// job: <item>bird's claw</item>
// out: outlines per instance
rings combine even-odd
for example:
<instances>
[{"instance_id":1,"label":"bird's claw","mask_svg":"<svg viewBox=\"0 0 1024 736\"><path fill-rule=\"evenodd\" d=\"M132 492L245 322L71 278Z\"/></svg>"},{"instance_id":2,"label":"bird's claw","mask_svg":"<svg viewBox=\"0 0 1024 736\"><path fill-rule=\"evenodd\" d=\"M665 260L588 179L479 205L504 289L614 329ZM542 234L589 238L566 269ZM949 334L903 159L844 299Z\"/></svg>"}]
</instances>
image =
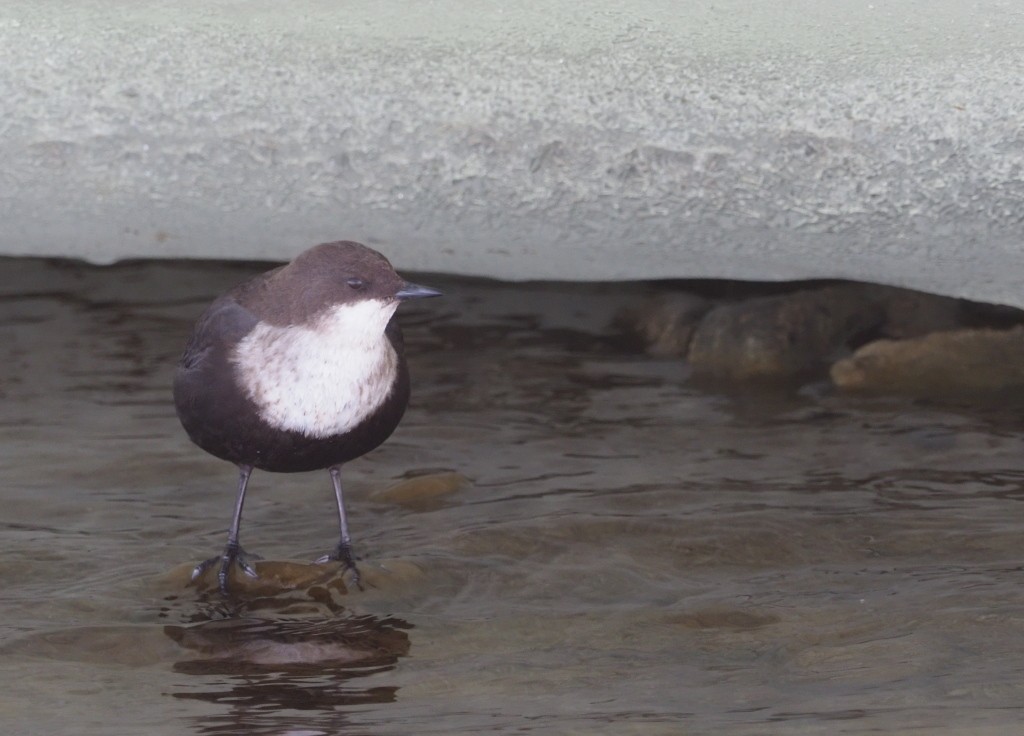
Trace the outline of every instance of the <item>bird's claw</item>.
<instances>
[{"instance_id":1,"label":"bird's claw","mask_svg":"<svg viewBox=\"0 0 1024 736\"><path fill-rule=\"evenodd\" d=\"M232 564L237 565L245 575L254 579L260 577L249 560L259 560L263 558L258 555L246 553L240 546L229 544L221 555L215 556L203 561L195 567L191 575L191 581L195 581L207 570L219 563L220 567L217 574L219 588L222 594L228 595L229 591L228 581L229 573Z\"/></svg>"},{"instance_id":2,"label":"bird's claw","mask_svg":"<svg viewBox=\"0 0 1024 736\"><path fill-rule=\"evenodd\" d=\"M313 562L316 564L323 564L335 561L341 562L344 571L351 571L353 585L362 591L361 576L352 553L350 544L340 541L335 550L318 558Z\"/></svg>"}]
</instances>

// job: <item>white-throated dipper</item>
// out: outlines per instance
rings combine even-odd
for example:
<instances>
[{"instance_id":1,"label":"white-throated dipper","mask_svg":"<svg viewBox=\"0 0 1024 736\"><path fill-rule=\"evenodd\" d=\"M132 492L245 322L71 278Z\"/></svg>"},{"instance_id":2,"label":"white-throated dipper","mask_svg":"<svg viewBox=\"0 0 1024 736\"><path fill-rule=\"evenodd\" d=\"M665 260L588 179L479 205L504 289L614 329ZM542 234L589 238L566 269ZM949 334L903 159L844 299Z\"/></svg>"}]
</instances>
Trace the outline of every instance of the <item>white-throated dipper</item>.
<instances>
[{"instance_id":1,"label":"white-throated dipper","mask_svg":"<svg viewBox=\"0 0 1024 736\"><path fill-rule=\"evenodd\" d=\"M393 316L401 300L441 295L437 290L403 281L383 255L357 242L335 242L313 246L288 264L248 280L216 299L199 318L175 372L174 397L177 413L192 442L213 455L239 467L238 495L224 553L198 564L192 578L219 562L218 580L222 593L228 593L228 572L234 563L249 576L257 576L239 542L239 529L248 479L254 468L274 472L329 471L337 501L340 538L335 550L316 561L340 560L357 578L340 479L340 466L376 448L392 434L407 407L410 388L401 332Z\"/></svg>"}]
</instances>

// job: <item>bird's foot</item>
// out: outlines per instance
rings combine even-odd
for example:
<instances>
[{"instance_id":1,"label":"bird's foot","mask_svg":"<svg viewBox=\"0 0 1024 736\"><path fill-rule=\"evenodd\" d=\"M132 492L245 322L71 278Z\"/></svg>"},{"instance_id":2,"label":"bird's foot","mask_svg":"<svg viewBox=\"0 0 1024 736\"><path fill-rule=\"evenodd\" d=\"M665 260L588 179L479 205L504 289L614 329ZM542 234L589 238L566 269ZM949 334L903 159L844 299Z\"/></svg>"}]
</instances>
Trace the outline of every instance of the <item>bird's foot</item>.
<instances>
[{"instance_id":1,"label":"bird's foot","mask_svg":"<svg viewBox=\"0 0 1024 736\"><path fill-rule=\"evenodd\" d=\"M220 563L220 567L217 574L219 589L223 595L228 595L228 576L232 565L236 565L248 576L254 578L259 577L250 560L254 561L262 559L259 555L246 553L238 544L228 544L222 554L208 559L198 564L194 569L190 580L195 581L208 569Z\"/></svg>"},{"instance_id":2,"label":"bird's foot","mask_svg":"<svg viewBox=\"0 0 1024 736\"><path fill-rule=\"evenodd\" d=\"M361 581L361 576L355 561L350 544L346 542L339 542L335 550L316 559L314 564L323 564L334 561L341 562L344 571L351 571L353 585L360 590L364 590Z\"/></svg>"}]
</instances>

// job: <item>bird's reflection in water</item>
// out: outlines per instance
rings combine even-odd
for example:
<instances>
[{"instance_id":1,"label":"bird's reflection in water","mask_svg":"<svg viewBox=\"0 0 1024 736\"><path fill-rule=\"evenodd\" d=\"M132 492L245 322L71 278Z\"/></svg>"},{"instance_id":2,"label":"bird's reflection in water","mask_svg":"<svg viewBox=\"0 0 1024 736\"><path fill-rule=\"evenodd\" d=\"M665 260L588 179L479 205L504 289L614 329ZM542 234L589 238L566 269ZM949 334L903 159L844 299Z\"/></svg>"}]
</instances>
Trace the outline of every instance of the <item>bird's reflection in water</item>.
<instances>
[{"instance_id":1,"label":"bird's reflection in water","mask_svg":"<svg viewBox=\"0 0 1024 736\"><path fill-rule=\"evenodd\" d=\"M238 734L337 734L349 728L347 710L352 707L394 702L398 688L384 685L360 686L361 679L393 669L398 659L410 650L406 630L412 626L399 619L350 614L324 591L294 591L278 596L267 596L224 602L216 594L201 598L199 611L189 616L187 625L167 625L163 631L189 655L174 665L175 671L198 677L173 695L178 698L203 701L225 707L223 712L192 720L192 728L199 734L222 736Z\"/></svg>"}]
</instances>

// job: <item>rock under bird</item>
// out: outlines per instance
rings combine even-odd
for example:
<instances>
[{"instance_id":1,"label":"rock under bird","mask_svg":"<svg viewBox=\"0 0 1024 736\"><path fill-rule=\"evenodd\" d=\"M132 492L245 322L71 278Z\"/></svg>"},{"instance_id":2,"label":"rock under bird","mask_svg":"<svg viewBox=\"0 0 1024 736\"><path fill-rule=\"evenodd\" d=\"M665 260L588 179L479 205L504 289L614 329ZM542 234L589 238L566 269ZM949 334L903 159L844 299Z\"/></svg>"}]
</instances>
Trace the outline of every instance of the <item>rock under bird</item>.
<instances>
[{"instance_id":1,"label":"rock under bird","mask_svg":"<svg viewBox=\"0 0 1024 736\"><path fill-rule=\"evenodd\" d=\"M437 290L404 281L383 255L363 245L348 241L320 244L304 252L288 264L252 278L217 298L199 317L176 370L173 395L178 415L191 441L214 456L234 463L239 469L237 499L224 553L200 563L193 572L193 580L219 562L218 579L221 592L228 593L230 567L236 565L249 576L258 576L238 538L247 485L253 469L289 473L328 469L336 497L340 538L334 550L316 562L339 561L357 577L339 472L342 465L376 448L394 432L407 406L410 388L401 332L393 316L403 300L441 295Z\"/></svg>"}]
</instances>

